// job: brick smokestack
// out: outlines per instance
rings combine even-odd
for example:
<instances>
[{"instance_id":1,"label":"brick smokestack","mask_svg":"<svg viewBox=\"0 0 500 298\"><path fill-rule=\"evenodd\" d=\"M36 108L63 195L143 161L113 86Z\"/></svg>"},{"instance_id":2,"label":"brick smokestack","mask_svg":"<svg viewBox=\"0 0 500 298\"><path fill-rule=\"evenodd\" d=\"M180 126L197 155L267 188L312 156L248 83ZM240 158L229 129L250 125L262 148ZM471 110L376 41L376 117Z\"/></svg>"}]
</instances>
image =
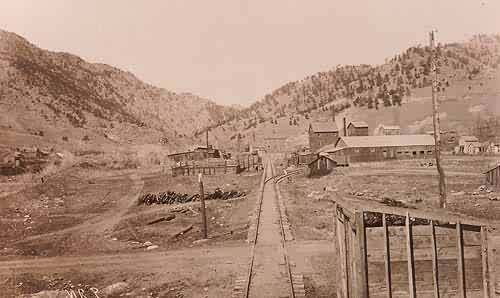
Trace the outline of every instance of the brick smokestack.
<instances>
[{"instance_id":1,"label":"brick smokestack","mask_svg":"<svg viewBox=\"0 0 500 298\"><path fill-rule=\"evenodd\" d=\"M347 136L347 130L346 117L343 117L343 130L344 136Z\"/></svg>"}]
</instances>

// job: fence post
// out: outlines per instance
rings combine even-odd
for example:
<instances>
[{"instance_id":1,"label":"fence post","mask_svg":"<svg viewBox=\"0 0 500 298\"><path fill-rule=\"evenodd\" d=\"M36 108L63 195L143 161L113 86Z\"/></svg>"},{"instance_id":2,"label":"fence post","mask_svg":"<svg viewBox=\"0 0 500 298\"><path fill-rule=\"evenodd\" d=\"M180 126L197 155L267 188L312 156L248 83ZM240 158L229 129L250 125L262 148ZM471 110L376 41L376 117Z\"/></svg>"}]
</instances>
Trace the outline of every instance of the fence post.
<instances>
[{"instance_id":1,"label":"fence post","mask_svg":"<svg viewBox=\"0 0 500 298\"><path fill-rule=\"evenodd\" d=\"M382 221L384 237L385 257L385 264L386 278L387 296L388 298L392 298L392 287L391 268L390 247L388 228L386 218L386 213L382 214Z\"/></svg>"},{"instance_id":2,"label":"fence post","mask_svg":"<svg viewBox=\"0 0 500 298\"><path fill-rule=\"evenodd\" d=\"M457 247L458 255L457 253L458 274L457 281L459 294L461 298L465 298L466 296L465 278L464 265L464 260L463 237L462 226L459 220L456 224L457 242Z\"/></svg>"},{"instance_id":3,"label":"fence post","mask_svg":"<svg viewBox=\"0 0 500 298\"><path fill-rule=\"evenodd\" d=\"M340 280L341 282L337 290L343 292L344 295L337 295L340 297L345 298L349 298L349 282L348 263L347 238L347 232L346 234L347 229L346 224L347 226L346 218L342 211L339 215L342 220L342 225L337 225L337 234L339 246L339 253L341 265L340 268Z\"/></svg>"},{"instance_id":4,"label":"fence post","mask_svg":"<svg viewBox=\"0 0 500 298\"><path fill-rule=\"evenodd\" d=\"M202 227L203 239L207 239L208 237L207 224L206 217L206 213L204 195L204 191L203 186L202 175L203 174L199 173L198 177L200 193L201 212L202 220Z\"/></svg>"},{"instance_id":5,"label":"fence post","mask_svg":"<svg viewBox=\"0 0 500 298\"><path fill-rule=\"evenodd\" d=\"M407 211L406 218L406 239L407 253L408 271L409 293L409 297L411 298L415 298L416 296L415 278L414 267L413 247L412 228L409 214Z\"/></svg>"},{"instance_id":6,"label":"fence post","mask_svg":"<svg viewBox=\"0 0 500 298\"><path fill-rule=\"evenodd\" d=\"M368 298L369 294L368 279L367 263L366 240L366 233L364 219L364 211L359 211L361 212L356 212L355 221L356 233L357 239L357 243L356 247L358 248L355 255L356 255L357 265L356 263L357 271L357 279L356 277L357 284L356 288L358 293L357 297L364 298Z\"/></svg>"},{"instance_id":7,"label":"fence post","mask_svg":"<svg viewBox=\"0 0 500 298\"><path fill-rule=\"evenodd\" d=\"M489 253L488 246L488 235L487 228L483 226L481 228L481 248L482 266L483 286L484 298L490 298L491 296L489 268L488 251Z\"/></svg>"},{"instance_id":8,"label":"fence post","mask_svg":"<svg viewBox=\"0 0 500 298\"><path fill-rule=\"evenodd\" d=\"M435 298L439 298L440 297L439 288L439 274L437 248L435 230L435 226L434 221L430 221L431 232L431 236L432 256L433 278L434 282L434 296Z\"/></svg>"},{"instance_id":9,"label":"fence post","mask_svg":"<svg viewBox=\"0 0 500 298\"><path fill-rule=\"evenodd\" d=\"M335 202L334 201L334 205L333 228L334 233L335 231L336 238L333 242L333 245L335 257L334 259L335 265L338 269L336 272L335 278L335 282L337 286L337 298L341 298L340 285L342 284L342 280L341 275L342 275L341 266L341 260L340 247L338 223L337 207L337 203Z\"/></svg>"}]
</instances>

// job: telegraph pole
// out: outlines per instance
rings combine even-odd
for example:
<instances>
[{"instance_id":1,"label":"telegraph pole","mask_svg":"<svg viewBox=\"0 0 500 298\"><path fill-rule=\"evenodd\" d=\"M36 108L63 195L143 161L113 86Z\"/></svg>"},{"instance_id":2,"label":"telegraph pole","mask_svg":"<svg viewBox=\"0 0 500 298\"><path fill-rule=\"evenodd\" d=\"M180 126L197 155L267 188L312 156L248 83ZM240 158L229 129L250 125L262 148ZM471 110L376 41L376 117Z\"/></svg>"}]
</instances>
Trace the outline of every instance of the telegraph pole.
<instances>
[{"instance_id":1,"label":"telegraph pole","mask_svg":"<svg viewBox=\"0 0 500 298\"><path fill-rule=\"evenodd\" d=\"M430 31L430 36L431 60L432 82L432 93L433 115L434 138L435 140L435 154L436 164L439 176L439 202L441 208L446 208L446 191L445 174L441 164L441 152L440 148L441 142L440 128L439 109L439 101L437 97L437 66L436 59L435 42L435 38L434 31Z\"/></svg>"}]
</instances>

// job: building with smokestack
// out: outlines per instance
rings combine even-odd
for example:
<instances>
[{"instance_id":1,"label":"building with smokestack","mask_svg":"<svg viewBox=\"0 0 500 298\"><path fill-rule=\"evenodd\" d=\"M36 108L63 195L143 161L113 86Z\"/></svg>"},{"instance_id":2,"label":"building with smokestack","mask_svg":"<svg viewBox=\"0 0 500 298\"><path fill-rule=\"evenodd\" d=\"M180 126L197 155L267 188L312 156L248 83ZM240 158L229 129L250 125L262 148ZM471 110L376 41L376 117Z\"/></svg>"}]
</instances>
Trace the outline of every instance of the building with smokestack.
<instances>
[{"instance_id":1,"label":"building with smokestack","mask_svg":"<svg viewBox=\"0 0 500 298\"><path fill-rule=\"evenodd\" d=\"M309 137L309 146L311 151L315 153L321 148L327 145L335 144L339 138L339 131L334 121L327 121L323 122L316 122L310 123L308 131Z\"/></svg>"}]
</instances>

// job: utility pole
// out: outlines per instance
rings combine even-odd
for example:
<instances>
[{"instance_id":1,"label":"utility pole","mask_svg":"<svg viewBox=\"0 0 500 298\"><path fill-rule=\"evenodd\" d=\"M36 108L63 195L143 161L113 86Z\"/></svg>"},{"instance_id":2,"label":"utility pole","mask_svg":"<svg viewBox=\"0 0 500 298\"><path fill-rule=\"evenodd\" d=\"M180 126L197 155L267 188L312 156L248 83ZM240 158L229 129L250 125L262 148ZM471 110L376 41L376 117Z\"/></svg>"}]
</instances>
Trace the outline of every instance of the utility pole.
<instances>
[{"instance_id":1,"label":"utility pole","mask_svg":"<svg viewBox=\"0 0 500 298\"><path fill-rule=\"evenodd\" d=\"M437 66L436 59L435 42L435 38L434 31L430 31L430 36L431 60L432 82L432 93L433 115L434 138L435 140L435 152L436 164L439 176L439 203L441 208L446 208L446 191L445 174L441 164L441 153L440 147L441 143L439 111L439 102L437 96Z\"/></svg>"},{"instance_id":2,"label":"utility pole","mask_svg":"<svg viewBox=\"0 0 500 298\"><path fill-rule=\"evenodd\" d=\"M204 195L203 183L202 179L202 175L200 172L198 178L200 193L201 210L202 222L202 229L203 239L207 239L208 237L206 214L205 202Z\"/></svg>"}]
</instances>

